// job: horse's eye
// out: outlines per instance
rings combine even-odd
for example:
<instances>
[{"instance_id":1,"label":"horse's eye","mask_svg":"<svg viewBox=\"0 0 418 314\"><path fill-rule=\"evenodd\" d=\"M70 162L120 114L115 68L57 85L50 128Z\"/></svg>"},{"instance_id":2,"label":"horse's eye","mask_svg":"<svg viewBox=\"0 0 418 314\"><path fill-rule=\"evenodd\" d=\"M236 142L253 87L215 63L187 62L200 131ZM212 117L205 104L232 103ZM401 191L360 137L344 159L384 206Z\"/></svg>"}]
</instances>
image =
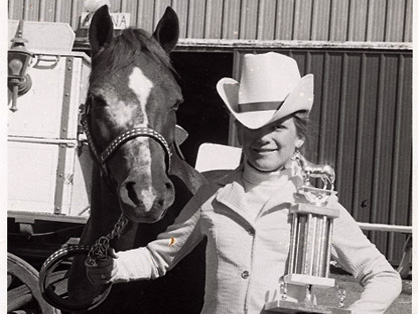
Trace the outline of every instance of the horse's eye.
<instances>
[{"instance_id":1,"label":"horse's eye","mask_svg":"<svg viewBox=\"0 0 418 314\"><path fill-rule=\"evenodd\" d=\"M101 97L97 96L93 96L92 99L92 103L94 106L98 106L103 107L107 105L106 101Z\"/></svg>"},{"instance_id":2,"label":"horse's eye","mask_svg":"<svg viewBox=\"0 0 418 314\"><path fill-rule=\"evenodd\" d=\"M179 101L175 103L171 108L171 110L176 111L178 110L179 106L182 102L183 101Z\"/></svg>"}]
</instances>

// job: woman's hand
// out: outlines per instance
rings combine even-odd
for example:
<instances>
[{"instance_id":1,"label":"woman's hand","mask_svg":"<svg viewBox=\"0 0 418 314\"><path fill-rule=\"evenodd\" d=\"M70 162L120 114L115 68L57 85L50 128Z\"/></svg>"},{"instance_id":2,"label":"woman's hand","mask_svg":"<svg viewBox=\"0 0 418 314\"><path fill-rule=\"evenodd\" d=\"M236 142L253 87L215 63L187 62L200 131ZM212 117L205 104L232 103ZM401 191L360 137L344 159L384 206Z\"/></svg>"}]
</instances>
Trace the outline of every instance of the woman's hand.
<instances>
[{"instance_id":1,"label":"woman's hand","mask_svg":"<svg viewBox=\"0 0 418 314\"><path fill-rule=\"evenodd\" d=\"M92 284L106 284L110 282L115 275L117 271L116 263L115 263L114 259L118 258L114 249L110 248L109 253L107 259L103 260L97 260L97 265L92 266L85 262L87 277Z\"/></svg>"}]
</instances>

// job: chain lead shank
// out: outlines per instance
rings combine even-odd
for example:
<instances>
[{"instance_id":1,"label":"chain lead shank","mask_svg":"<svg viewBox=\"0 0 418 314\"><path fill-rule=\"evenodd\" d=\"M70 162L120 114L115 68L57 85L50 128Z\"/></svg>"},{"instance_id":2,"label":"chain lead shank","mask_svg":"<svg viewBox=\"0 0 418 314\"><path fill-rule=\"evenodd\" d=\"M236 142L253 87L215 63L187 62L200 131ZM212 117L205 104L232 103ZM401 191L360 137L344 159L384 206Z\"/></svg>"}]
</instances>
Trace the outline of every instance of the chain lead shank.
<instances>
[{"instance_id":1,"label":"chain lead shank","mask_svg":"<svg viewBox=\"0 0 418 314\"><path fill-rule=\"evenodd\" d=\"M120 236L128 222L128 219L122 214L119 218L117 222L114 226L111 232L105 236L100 237L91 248L88 254L87 259L85 263L90 266L97 266L97 260L103 260L107 259L108 255L108 251L110 247L110 241L116 237Z\"/></svg>"}]
</instances>

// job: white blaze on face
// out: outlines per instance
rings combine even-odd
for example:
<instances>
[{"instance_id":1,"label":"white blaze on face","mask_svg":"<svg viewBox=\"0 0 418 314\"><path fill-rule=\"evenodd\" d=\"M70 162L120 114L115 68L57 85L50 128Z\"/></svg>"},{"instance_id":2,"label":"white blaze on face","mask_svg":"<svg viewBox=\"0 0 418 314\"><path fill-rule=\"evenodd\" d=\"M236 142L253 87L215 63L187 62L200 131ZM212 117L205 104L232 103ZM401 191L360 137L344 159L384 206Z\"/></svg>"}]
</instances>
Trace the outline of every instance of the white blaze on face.
<instances>
[{"instance_id":1,"label":"white blaze on face","mask_svg":"<svg viewBox=\"0 0 418 314\"><path fill-rule=\"evenodd\" d=\"M144 178L144 185L148 186L148 188L141 191L141 195L146 211L150 210L156 197L152 188L151 165L151 157L149 141L149 137L137 137L135 140L139 143L141 154L142 155L137 157L139 158ZM134 92L138 99L140 104L143 115L143 119L141 125L146 126L148 125L148 118L146 112L146 107L147 101L153 87L153 83L149 80L139 68L135 66L129 78L129 87Z\"/></svg>"},{"instance_id":2,"label":"white blaze on face","mask_svg":"<svg viewBox=\"0 0 418 314\"><path fill-rule=\"evenodd\" d=\"M124 126L129 124L133 117L135 108L127 105L125 101L119 100L117 104L117 108L121 108L123 109L117 111L113 110L109 110L108 114L112 120L115 125L120 125Z\"/></svg>"},{"instance_id":3,"label":"white blaze on face","mask_svg":"<svg viewBox=\"0 0 418 314\"><path fill-rule=\"evenodd\" d=\"M153 87L153 83L148 79L138 67L135 67L132 73L129 78L129 86L133 91L138 98L143 113L144 119L143 124L146 125L148 124L148 118L146 114L146 107L147 101Z\"/></svg>"}]
</instances>

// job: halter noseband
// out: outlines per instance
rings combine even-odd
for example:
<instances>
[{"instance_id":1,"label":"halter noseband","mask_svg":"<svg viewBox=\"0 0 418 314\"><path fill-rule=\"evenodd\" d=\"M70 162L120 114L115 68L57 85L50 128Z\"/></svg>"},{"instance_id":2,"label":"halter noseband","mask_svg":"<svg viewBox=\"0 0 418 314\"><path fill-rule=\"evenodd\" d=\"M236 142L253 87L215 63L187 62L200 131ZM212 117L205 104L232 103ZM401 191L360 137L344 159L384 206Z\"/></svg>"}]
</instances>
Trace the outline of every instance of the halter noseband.
<instances>
[{"instance_id":1,"label":"halter noseband","mask_svg":"<svg viewBox=\"0 0 418 314\"><path fill-rule=\"evenodd\" d=\"M159 133L153 129L149 127L141 127L133 128L123 133L117 137L113 140L111 142L102 153L99 153L94 143L92 136L91 136L89 120L88 118L90 114L90 105L87 100L85 105L85 109L81 117L81 124L83 128L90 148L93 153L94 157L104 173L108 176L108 171L106 166L106 162L110 155L111 155L124 143L128 141L137 137L149 137L157 141L161 145L165 152L167 157L167 172L170 168L171 162L171 156L172 154L168 144L164 137Z\"/></svg>"}]
</instances>

